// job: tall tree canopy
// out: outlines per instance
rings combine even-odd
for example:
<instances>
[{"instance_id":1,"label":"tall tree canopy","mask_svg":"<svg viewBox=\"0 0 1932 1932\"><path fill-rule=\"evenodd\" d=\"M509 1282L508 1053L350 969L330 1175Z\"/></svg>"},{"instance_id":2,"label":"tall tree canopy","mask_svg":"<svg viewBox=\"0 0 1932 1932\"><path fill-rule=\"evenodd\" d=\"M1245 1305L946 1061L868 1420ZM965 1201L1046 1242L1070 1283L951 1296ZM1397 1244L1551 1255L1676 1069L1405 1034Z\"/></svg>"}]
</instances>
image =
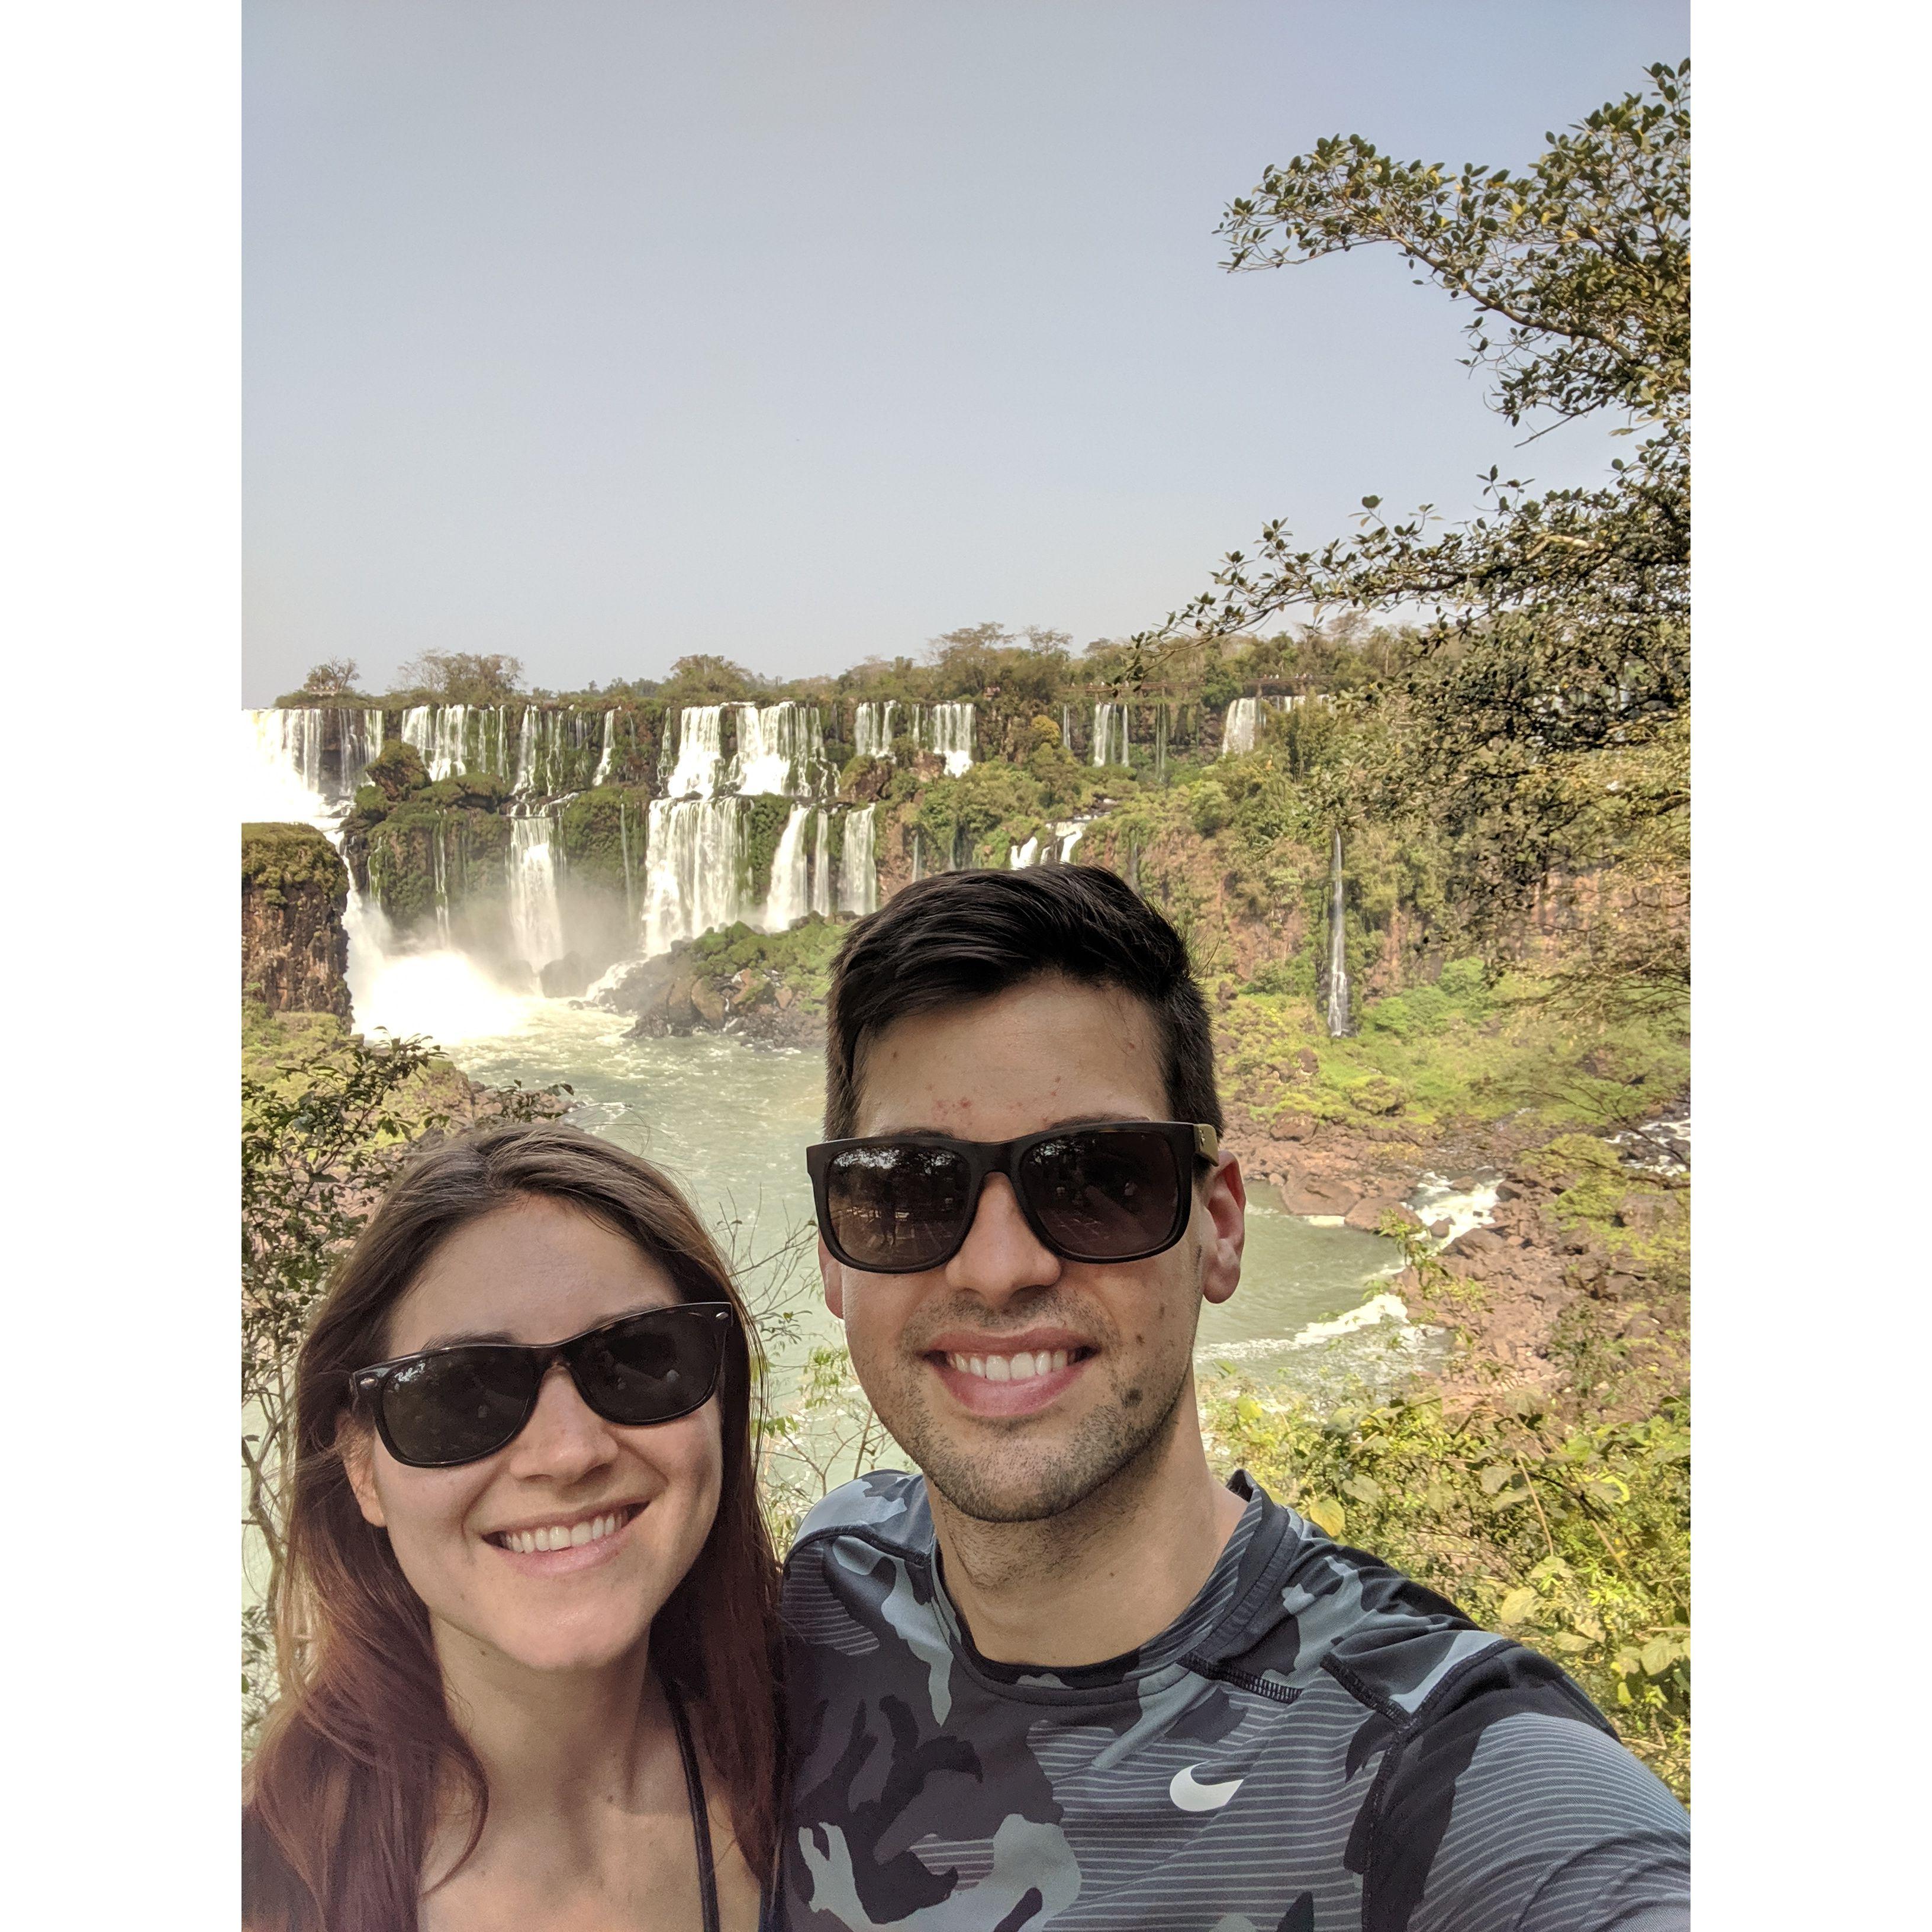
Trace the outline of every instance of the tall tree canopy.
<instances>
[{"instance_id":1,"label":"tall tree canopy","mask_svg":"<svg viewBox=\"0 0 1932 1932\"><path fill-rule=\"evenodd\" d=\"M1598 487L1540 491L1491 467L1479 514L1446 525L1430 505L1394 522L1367 496L1355 536L1302 549L1280 522L1266 526L1252 555L1231 552L1203 596L1136 643L1146 669L1184 642L1246 630L1289 610L1421 610L1404 668L1378 700L1378 729L1337 782L1336 808L1391 806L1427 814L1454 837L1462 896L1477 926L1496 931L1554 872L1598 871L1612 907L1557 977L1568 996L1603 1011L1678 1004L1687 982L1689 488L1689 64L1650 68L1651 88L1604 106L1547 146L1529 171L1394 161L1360 136L1334 137L1265 175L1252 195L1232 202L1220 226L1235 272L1298 265L1370 244L1387 245L1473 312L1466 364L1491 374L1490 403L1512 426L1608 414L1640 441Z\"/></svg>"}]
</instances>

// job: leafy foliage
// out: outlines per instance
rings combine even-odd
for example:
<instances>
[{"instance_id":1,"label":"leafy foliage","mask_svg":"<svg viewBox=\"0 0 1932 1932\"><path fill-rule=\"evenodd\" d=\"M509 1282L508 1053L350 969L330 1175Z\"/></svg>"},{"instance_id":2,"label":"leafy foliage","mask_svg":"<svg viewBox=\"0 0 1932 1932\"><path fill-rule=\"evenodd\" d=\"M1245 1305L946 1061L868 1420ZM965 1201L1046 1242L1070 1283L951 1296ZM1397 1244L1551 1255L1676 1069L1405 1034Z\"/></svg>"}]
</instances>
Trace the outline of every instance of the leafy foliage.
<instances>
[{"instance_id":1,"label":"leafy foliage","mask_svg":"<svg viewBox=\"0 0 1932 1932\"><path fill-rule=\"evenodd\" d=\"M1208 592L1133 645L1140 676L1153 676L1167 656L1295 608L1428 610L1334 800L1337 816L1377 806L1425 816L1453 836L1457 893L1493 933L1554 872L1630 864L1624 895L1642 909L1642 939L1580 958L1563 990L1610 1010L1631 1003L1681 1006L1688 974L1684 925L1688 775L1680 751L1689 701L1688 64L1650 69L1652 91L1606 105L1547 147L1530 172L1393 161L1358 136L1324 140L1232 204L1221 228L1237 272L1307 262L1366 244L1388 245L1454 298L1472 305L1468 363L1492 374L1492 404L1513 425L1541 412L1558 422L1607 412L1652 433L1600 487L1541 492L1491 467L1482 514L1440 529L1432 505L1392 524L1366 496L1358 535L1304 549L1279 521L1264 528L1254 555L1230 553Z\"/></svg>"}]
</instances>

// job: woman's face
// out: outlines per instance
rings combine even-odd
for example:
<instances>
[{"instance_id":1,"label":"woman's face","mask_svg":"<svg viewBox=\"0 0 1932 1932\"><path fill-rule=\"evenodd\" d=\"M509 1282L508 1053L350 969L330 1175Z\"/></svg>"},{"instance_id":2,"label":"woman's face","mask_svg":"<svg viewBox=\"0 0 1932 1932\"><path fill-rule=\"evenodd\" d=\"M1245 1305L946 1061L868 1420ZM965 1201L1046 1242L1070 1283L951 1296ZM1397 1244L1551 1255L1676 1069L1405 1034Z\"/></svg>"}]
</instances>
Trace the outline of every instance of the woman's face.
<instances>
[{"instance_id":1,"label":"woman's face","mask_svg":"<svg viewBox=\"0 0 1932 1932\"><path fill-rule=\"evenodd\" d=\"M365 1519L387 1529L402 1573L427 1606L446 1666L452 1643L467 1646L478 1664L494 1658L541 1672L597 1669L625 1657L645 1640L652 1620L694 1561L713 1523L722 1489L722 1454L718 1398L677 1421L637 1427L611 1424L590 1409L562 1364L550 1368L528 1424L510 1444L488 1458L454 1468L426 1470L397 1462L372 1431L358 1429L344 1445L350 1478ZM630 1241L570 1206L530 1196L475 1221L445 1240L392 1315L385 1358L469 1340L554 1342L632 1312L673 1304L682 1299L670 1276ZM556 1549L515 1547L533 1532L575 1532L589 1525L592 1538Z\"/></svg>"}]
</instances>

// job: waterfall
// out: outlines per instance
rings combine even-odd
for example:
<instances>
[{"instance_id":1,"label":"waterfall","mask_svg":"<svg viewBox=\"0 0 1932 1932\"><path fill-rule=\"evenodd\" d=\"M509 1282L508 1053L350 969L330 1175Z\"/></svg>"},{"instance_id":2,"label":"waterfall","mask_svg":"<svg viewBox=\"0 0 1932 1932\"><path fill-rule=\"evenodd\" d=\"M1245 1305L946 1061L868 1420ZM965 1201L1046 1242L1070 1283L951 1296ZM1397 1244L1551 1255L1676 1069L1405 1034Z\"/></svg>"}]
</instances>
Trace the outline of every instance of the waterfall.
<instances>
[{"instance_id":1,"label":"waterfall","mask_svg":"<svg viewBox=\"0 0 1932 1932\"><path fill-rule=\"evenodd\" d=\"M332 834L383 740L380 710L310 707L273 707L242 711L244 821L310 823Z\"/></svg>"},{"instance_id":2,"label":"waterfall","mask_svg":"<svg viewBox=\"0 0 1932 1932\"><path fill-rule=\"evenodd\" d=\"M1091 763L1096 766L1111 765L1127 766L1130 762L1128 707L1124 704L1095 703Z\"/></svg>"},{"instance_id":3,"label":"waterfall","mask_svg":"<svg viewBox=\"0 0 1932 1932\"><path fill-rule=\"evenodd\" d=\"M464 704L410 706L404 713L402 734L404 741L416 748L432 781L439 781L468 770L470 762L467 749L469 724L472 708Z\"/></svg>"},{"instance_id":4,"label":"waterfall","mask_svg":"<svg viewBox=\"0 0 1932 1932\"><path fill-rule=\"evenodd\" d=\"M775 852L764 922L766 931L778 932L787 930L810 910L808 857L805 835L813 814L812 807L802 803L794 806Z\"/></svg>"},{"instance_id":5,"label":"waterfall","mask_svg":"<svg viewBox=\"0 0 1932 1932\"><path fill-rule=\"evenodd\" d=\"M512 846L508 856L510 919L515 946L533 976L539 980L543 968L564 956L565 947L557 890L556 861L551 842L554 822L549 816L532 815L511 819Z\"/></svg>"},{"instance_id":6,"label":"waterfall","mask_svg":"<svg viewBox=\"0 0 1932 1932\"><path fill-rule=\"evenodd\" d=\"M1332 852L1328 1024L1330 1037L1340 1037L1350 1032L1349 987L1346 963L1345 902L1342 839L1339 827L1334 832Z\"/></svg>"},{"instance_id":7,"label":"waterfall","mask_svg":"<svg viewBox=\"0 0 1932 1932\"><path fill-rule=\"evenodd\" d=\"M1060 734L1063 746L1070 751L1072 748L1074 740L1073 719L1073 707L1070 704L1063 703L1060 708Z\"/></svg>"},{"instance_id":8,"label":"waterfall","mask_svg":"<svg viewBox=\"0 0 1932 1932\"><path fill-rule=\"evenodd\" d=\"M710 797L719 789L724 760L722 746L723 706L687 706L680 712L676 756L665 782L664 790L667 798Z\"/></svg>"},{"instance_id":9,"label":"waterfall","mask_svg":"<svg viewBox=\"0 0 1932 1932\"><path fill-rule=\"evenodd\" d=\"M830 814L822 808L814 812L814 843L810 910L830 919L834 909L833 879L830 846Z\"/></svg>"},{"instance_id":10,"label":"waterfall","mask_svg":"<svg viewBox=\"0 0 1932 1932\"><path fill-rule=\"evenodd\" d=\"M448 874L446 827L442 814L439 812L434 834L433 860L436 924L440 945L446 950L452 946L452 920Z\"/></svg>"},{"instance_id":11,"label":"waterfall","mask_svg":"<svg viewBox=\"0 0 1932 1932\"><path fill-rule=\"evenodd\" d=\"M1038 836L1029 838L1021 844L1010 848L1009 868L1017 869L1030 867L1039 862L1040 842Z\"/></svg>"},{"instance_id":12,"label":"waterfall","mask_svg":"<svg viewBox=\"0 0 1932 1932\"><path fill-rule=\"evenodd\" d=\"M766 706L736 705L738 753L731 766L728 788L743 795L815 796L830 788L833 776L826 758L821 716L817 706L788 701Z\"/></svg>"},{"instance_id":13,"label":"waterfall","mask_svg":"<svg viewBox=\"0 0 1932 1932\"><path fill-rule=\"evenodd\" d=\"M606 710L604 717L601 754L592 782L593 786L602 786L608 774L614 759L615 728L617 713L614 709Z\"/></svg>"},{"instance_id":14,"label":"waterfall","mask_svg":"<svg viewBox=\"0 0 1932 1932\"><path fill-rule=\"evenodd\" d=\"M1254 751L1262 701L1256 697L1242 696L1232 700L1225 715L1220 756L1226 757L1246 754Z\"/></svg>"},{"instance_id":15,"label":"waterfall","mask_svg":"<svg viewBox=\"0 0 1932 1932\"><path fill-rule=\"evenodd\" d=\"M913 844L911 859L911 880L916 882L924 877L922 839L919 827L915 824L913 831Z\"/></svg>"},{"instance_id":16,"label":"waterfall","mask_svg":"<svg viewBox=\"0 0 1932 1932\"><path fill-rule=\"evenodd\" d=\"M324 714L319 710L269 709L242 712L242 817L244 821L324 823L330 808L322 790L322 755Z\"/></svg>"},{"instance_id":17,"label":"waterfall","mask_svg":"<svg viewBox=\"0 0 1932 1932\"><path fill-rule=\"evenodd\" d=\"M380 710L339 710L335 712L342 795L352 800L374 758L380 754L383 745L383 716Z\"/></svg>"},{"instance_id":18,"label":"waterfall","mask_svg":"<svg viewBox=\"0 0 1932 1932\"><path fill-rule=\"evenodd\" d=\"M668 951L674 944L741 920L745 915L745 878L749 862L744 803L735 796L652 800L649 808L644 921L645 956L653 958Z\"/></svg>"},{"instance_id":19,"label":"waterfall","mask_svg":"<svg viewBox=\"0 0 1932 1932\"><path fill-rule=\"evenodd\" d=\"M883 759L891 758L892 740L896 734L896 714L902 709L896 701L863 702L856 707L854 728L854 751L860 755Z\"/></svg>"},{"instance_id":20,"label":"waterfall","mask_svg":"<svg viewBox=\"0 0 1932 1932\"><path fill-rule=\"evenodd\" d=\"M839 872L838 902L841 909L864 915L876 909L878 903L877 868L874 848L874 806L869 805L848 814L844 822L843 850Z\"/></svg>"},{"instance_id":21,"label":"waterfall","mask_svg":"<svg viewBox=\"0 0 1932 1932\"><path fill-rule=\"evenodd\" d=\"M635 898L633 881L633 868L628 830L626 800L620 794L619 800L620 850L625 884L626 915L628 922L634 923L636 918Z\"/></svg>"},{"instance_id":22,"label":"waterfall","mask_svg":"<svg viewBox=\"0 0 1932 1932\"><path fill-rule=\"evenodd\" d=\"M930 709L931 738L926 747L944 760L948 776L958 776L972 765L974 706L971 700L937 704Z\"/></svg>"},{"instance_id":23,"label":"waterfall","mask_svg":"<svg viewBox=\"0 0 1932 1932\"><path fill-rule=\"evenodd\" d=\"M1088 820L1077 820L1055 824L1054 830L1058 842L1058 862L1065 864L1072 862L1073 853L1086 829Z\"/></svg>"}]
</instances>

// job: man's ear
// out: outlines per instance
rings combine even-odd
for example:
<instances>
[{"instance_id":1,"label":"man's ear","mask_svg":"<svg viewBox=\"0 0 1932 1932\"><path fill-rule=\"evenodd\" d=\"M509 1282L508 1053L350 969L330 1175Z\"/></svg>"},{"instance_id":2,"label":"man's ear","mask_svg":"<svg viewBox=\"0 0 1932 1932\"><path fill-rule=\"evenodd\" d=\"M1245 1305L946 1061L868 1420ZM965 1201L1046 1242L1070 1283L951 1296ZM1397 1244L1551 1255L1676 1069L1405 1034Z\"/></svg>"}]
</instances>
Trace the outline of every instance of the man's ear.
<instances>
[{"instance_id":1,"label":"man's ear","mask_svg":"<svg viewBox=\"0 0 1932 1932\"><path fill-rule=\"evenodd\" d=\"M822 1237L818 1241L818 1256L826 1305L835 1318L844 1319L842 1268L832 1256Z\"/></svg>"},{"instance_id":2,"label":"man's ear","mask_svg":"<svg viewBox=\"0 0 1932 1932\"><path fill-rule=\"evenodd\" d=\"M386 1527L386 1520L374 1476L374 1435L372 1430L346 1412L338 1419L335 1442L336 1454L340 1456L362 1515L372 1526Z\"/></svg>"},{"instance_id":3,"label":"man's ear","mask_svg":"<svg viewBox=\"0 0 1932 1932\"><path fill-rule=\"evenodd\" d=\"M1223 1154L1202 1192L1207 1231L1202 1251L1202 1289L1204 1300L1217 1304L1228 1300L1238 1286L1245 1238L1245 1187L1238 1162L1232 1154Z\"/></svg>"}]
</instances>

